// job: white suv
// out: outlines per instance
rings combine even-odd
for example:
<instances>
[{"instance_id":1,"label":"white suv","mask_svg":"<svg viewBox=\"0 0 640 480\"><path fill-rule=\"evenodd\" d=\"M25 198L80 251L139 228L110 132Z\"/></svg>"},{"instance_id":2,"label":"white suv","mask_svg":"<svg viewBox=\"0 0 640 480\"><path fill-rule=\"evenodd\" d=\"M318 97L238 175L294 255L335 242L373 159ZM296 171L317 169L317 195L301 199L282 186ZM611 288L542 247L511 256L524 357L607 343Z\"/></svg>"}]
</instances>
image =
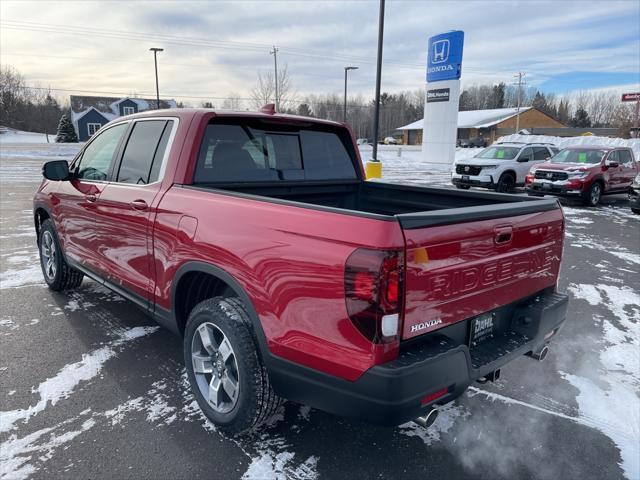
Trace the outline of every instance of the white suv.
<instances>
[{"instance_id":1,"label":"white suv","mask_svg":"<svg viewBox=\"0 0 640 480\"><path fill-rule=\"evenodd\" d=\"M452 183L458 188L467 189L472 186L489 188L501 192L510 192L517 186L523 186L525 182L525 177L532 165L542 162L556 154L560 150L553 145L538 143L496 143L485 149L472 158L454 162L452 174Z\"/></svg>"}]
</instances>

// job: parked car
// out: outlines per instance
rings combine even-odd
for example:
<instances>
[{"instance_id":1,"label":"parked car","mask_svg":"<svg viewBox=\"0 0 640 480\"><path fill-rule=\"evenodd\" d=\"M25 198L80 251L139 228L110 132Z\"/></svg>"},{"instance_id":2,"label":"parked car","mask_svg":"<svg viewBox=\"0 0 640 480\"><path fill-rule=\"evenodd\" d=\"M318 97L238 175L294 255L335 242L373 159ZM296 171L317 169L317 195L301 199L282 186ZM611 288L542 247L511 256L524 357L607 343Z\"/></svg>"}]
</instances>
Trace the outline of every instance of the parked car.
<instances>
[{"instance_id":1,"label":"parked car","mask_svg":"<svg viewBox=\"0 0 640 480\"><path fill-rule=\"evenodd\" d=\"M632 184L629 189L629 198L631 209L633 213L640 214L640 172L634 179Z\"/></svg>"},{"instance_id":2,"label":"parked car","mask_svg":"<svg viewBox=\"0 0 640 480\"><path fill-rule=\"evenodd\" d=\"M533 166L526 179L526 191L530 196L553 195L580 199L585 205L594 206L598 204L602 195L621 193L627 193L639 170L634 158L633 152L630 148L604 147L571 147L562 150L547 162Z\"/></svg>"},{"instance_id":3,"label":"parked car","mask_svg":"<svg viewBox=\"0 0 640 480\"><path fill-rule=\"evenodd\" d=\"M389 136L384 138L383 143L387 145L396 145L399 143L397 139L391 136Z\"/></svg>"},{"instance_id":4,"label":"parked car","mask_svg":"<svg viewBox=\"0 0 640 480\"><path fill-rule=\"evenodd\" d=\"M371 143L369 139L365 138L360 138L356 140L357 145L371 145Z\"/></svg>"},{"instance_id":5,"label":"parked car","mask_svg":"<svg viewBox=\"0 0 640 480\"><path fill-rule=\"evenodd\" d=\"M196 108L146 112L118 119L100 128L70 164L57 160L43 165L44 179L34 197L34 217L43 276L50 289L60 291L79 287L85 275L122 295L181 337L188 378L200 408L224 433L237 434L256 427L272 415L283 397L329 412L395 426L412 419L426 426L436 418L435 405L449 403L477 379L496 380L502 366L525 354L542 361L551 340L566 319L567 296L557 291L565 223L558 200L367 182L350 129L336 122L269 113L227 113Z\"/></svg>"},{"instance_id":6,"label":"parked car","mask_svg":"<svg viewBox=\"0 0 640 480\"><path fill-rule=\"evenodd\" d=\"M463 148L476 148L480 147L482 148L487 147L487 143L486 139L479 137L475 138L467 139L459 139L459 146Z\"/></svg>"},{"instance_id":7,"label":"parked car","mask_svg":"<svg viewBox=\"0 0 640 480\"><path fill-rule=\"evenodd\" d=\"M526 175L533 164L542 162L555 154L559 150L552 145L536 143L497 143L483 150L472 158L454 162L452 177L452 182L457 188L467 189L473 186L494 189L499 192L510 192L517 186L524 186Z\"/></svg>"}]
</instances>

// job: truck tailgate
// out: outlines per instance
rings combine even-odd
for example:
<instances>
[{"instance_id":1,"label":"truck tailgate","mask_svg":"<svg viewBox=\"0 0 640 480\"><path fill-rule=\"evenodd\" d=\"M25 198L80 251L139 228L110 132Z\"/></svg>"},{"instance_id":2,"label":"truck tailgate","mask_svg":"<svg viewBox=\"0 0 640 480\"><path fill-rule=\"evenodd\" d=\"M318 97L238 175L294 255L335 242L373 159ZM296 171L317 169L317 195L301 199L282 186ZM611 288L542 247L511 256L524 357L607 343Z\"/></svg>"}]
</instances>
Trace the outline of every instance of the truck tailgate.
<instances>
[{"instance_id":1,"label":"truck tailgate","mask_svg":"<svg viewBox=\"0 0 640 480\"><path fill-rule=\"evenodd\" d=\"M562 251L564 222L561 207L512 216L421 227L403 225L406 245L406 287L405 310L402 338L407 339L430 332L519 300L555 284L558 275Z\"/></svg>"}]
</instances>

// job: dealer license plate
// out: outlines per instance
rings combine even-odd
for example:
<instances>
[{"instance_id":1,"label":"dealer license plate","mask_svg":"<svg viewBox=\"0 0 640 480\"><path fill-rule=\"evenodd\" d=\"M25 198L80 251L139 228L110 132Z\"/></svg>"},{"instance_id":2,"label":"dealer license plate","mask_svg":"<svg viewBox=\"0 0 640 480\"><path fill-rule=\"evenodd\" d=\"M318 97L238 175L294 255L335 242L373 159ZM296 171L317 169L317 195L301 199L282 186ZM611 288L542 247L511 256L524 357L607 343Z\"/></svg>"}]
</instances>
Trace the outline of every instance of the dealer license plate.
<instances>
[{"instance_id":1,"label":"dealer license plate","mask_svg":"<svg viewBox=\"0 0 640 480\"><path fill-rule=\"evenodd\" d=\"M470 176L468 175L462 175L462 180L469 180L470 178Z\"/></svg>"},{"instance_id":2,"label":"dealer license plate","mask_svg":"<svg viewBox=\"0 0 640 480\"><path fill-rule=\"evenodd\" d=\"M470 341L470 347L476 346L493 337L494 333L494 323L495 313L487 313L474 318L471 320Z\"/></svg>"}]
</instances>

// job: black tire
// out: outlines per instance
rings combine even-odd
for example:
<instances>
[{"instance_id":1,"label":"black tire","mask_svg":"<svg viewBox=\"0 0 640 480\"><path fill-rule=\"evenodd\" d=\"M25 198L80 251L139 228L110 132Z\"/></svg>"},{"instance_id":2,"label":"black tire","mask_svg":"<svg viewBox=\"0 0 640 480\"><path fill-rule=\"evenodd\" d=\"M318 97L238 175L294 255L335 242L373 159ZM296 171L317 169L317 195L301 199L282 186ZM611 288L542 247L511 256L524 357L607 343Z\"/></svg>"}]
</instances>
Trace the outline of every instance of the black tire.
<instances>
[{"instance_id":1,"label":"black tire","mask_svg":"<svg viewBox=\"0 0 640 480\"><path fill-rule=\"evenodd\" d=\"M40 229L38 242L40 261L44 279L50 289L56 291L71 290L80 286L84 277L83 273L69 266L65 260L52 219L47 219L42 224Z\"/></svg>"},{"instance_id":2,"label":"black tire","mask_svg":"<svg viewBox=\"0 0 640 480\"><path fill-rule=\"evenodd\" d=\"M512 192L515 188L515 177L510 173L503 173L500 177L498 182L496 186L496 191L503 193L508 193Z\"/></svg>"},{"instance_id":3,"label":"black tire","mask_svg":"<svg viewBox=\"0 0 640 480\"><path fill-rule=\"evenodd\" d=\"M258 352L257 343L248 314L244 305L239 299L230 297L217 297L201 301L191 312L185 329L184 342L184 358L190 384L200 407L207 417L223 432L231 436L247 433L269 420L276 412L282 401L274 392L269 382L267 372ZM202 381L210 382L214 374L207 375L199 372L200 385L196 378L193 355L199 353L193 351L194 336L199 336L199 327L205 323L216 328L216 332L222 333L231 346L234 358L234 365L237 375L235 402L228 412L221 412L213 408L201 391ZM216 367L215 361L211 363L213 371ZM232 402L235 400L227 397Z\"/></svg>"},{"instance_id":4,"label":"black tire","mask_svg":"<svg viewBox=\"0 0 640 480\"><path fill-rule=\"evenodd\" d=\"M593 207L597 206L600 201L602 194L602 184L596 181L592 183L592 184L588 191L583 193L583 203L584 205Z\"/></svg>"},{"instance_id":5,"label":"black tire","mask_svg":"<svg viewBox=\"0 0 640 480\"><path fill-rule=\"evenodd\" d=\"M456 188L465 190L469 190L470 188L470 186L468 185L462 185L458 184L457 186L456 184Z\"/></svg>"},{"instance_id":6,"label":"black tire","mask_svg":"<svg viewBox=\"0 0 640 480\"><path fill-rule=\"evenodd\" d=\"M631 208L631 211L635 214L640 214L640 209L638 208Z\"/></svg>"}]
</instances>

